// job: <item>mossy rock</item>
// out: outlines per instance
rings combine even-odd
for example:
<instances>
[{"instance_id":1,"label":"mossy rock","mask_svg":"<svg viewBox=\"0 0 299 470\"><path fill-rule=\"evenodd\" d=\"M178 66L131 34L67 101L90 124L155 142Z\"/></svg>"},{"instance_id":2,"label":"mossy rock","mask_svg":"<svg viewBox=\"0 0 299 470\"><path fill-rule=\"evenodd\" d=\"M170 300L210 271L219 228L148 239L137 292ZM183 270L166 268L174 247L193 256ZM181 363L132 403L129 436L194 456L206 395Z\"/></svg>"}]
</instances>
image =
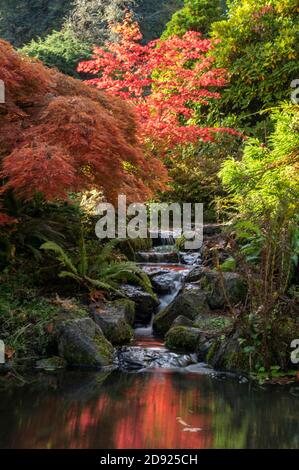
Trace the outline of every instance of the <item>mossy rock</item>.
<instances>
[{"instance_id":1,"label":"mossy rock","mask_svg":"<svg viewBox=\"0 0 299 470\"><path fill-rule=\"evenodd\" d=\"M200 329L204 332L210 333L221 334L221 332L232 326L233 322L232 318L227 316L221 315L217 315L207 314L205 315L199 315L196 319L192 326Z\"/></svg>"},{"instance_id":2,"label":"mossy rock","mask_svg":"<svg viewBox=\"0 0 299 470\"><path fill-rule=\"evenodd\" d=\"M228 272L220 273L216 271L212 271L204 270L198 282L201 288L203 289L207 296L207 301L211 309L222 309L227 308L229 303L233 305L245 301L247 293L247 289L245 281L238 273Z\"/></svg>"},{"instance_id":3,"label":"mossy rock","mask_svg":"<svg viewBox=\"0 0 299 470\"><path fill-rule=\"evenodd\" d=\"M170 328L176 318L182 315L187 318L194 321L199 314L207 313L209 309L206 298L206 294L196 285L187 285L184 289L174 300L173 302L155 316L153 324L154 331L163 336Z\"/></svg>"},{"instance_id":4,"label":"mossy rock","mask_svg":"<svg viewBox=\"0 0 299 470\"><path fill-rule=\"evenodd\" d=\"M112 345L104 336L99 326L90 318L80 318L59 322L56 326L56 331L59 355L66 360L67 364L71 366L75 366L99 368L113 364L113 354L114 350Z\"/></svg>"},{"instance_id":5,"label":"mossy rock","mask_svg":"<svg viewBox=\"0 0 299 470\"><path fill-rule=\"evenodd\" d=\"M242 350L238 340L239 336L238 331L234 331L222 338L215 338L207 354L207 363L216 369L229 370L247 371L249 366L248 359Z\"/></svg>"},{"instance_id":6,"label":"mossy rock","mask_svg":"<svg viewBox=\"0 0 299 470\"><path fill-rule=\"evenodd\" d=\"M202 334L201 330L196 328L181 326L175 326L170 329L167 333L165 339L165 343L168 348L174 350L184 352L195 352L196 350L197 344Z\"/></svg>"},{"instance_id":7,"label":"mossy rock","mask_svg":"<svg viewBox=\"0 0 299 470\"><path fill-rule=\"evenodd\" d=\"M126 299L122 299L99 305L94 305L90 307L92 316L97 325L99 325L105 336L113 345L122 345L130 342L134 336L134 332L131 325L134 325L135 315L135 306L134 302Z\"/></svg>"}]
</instances>

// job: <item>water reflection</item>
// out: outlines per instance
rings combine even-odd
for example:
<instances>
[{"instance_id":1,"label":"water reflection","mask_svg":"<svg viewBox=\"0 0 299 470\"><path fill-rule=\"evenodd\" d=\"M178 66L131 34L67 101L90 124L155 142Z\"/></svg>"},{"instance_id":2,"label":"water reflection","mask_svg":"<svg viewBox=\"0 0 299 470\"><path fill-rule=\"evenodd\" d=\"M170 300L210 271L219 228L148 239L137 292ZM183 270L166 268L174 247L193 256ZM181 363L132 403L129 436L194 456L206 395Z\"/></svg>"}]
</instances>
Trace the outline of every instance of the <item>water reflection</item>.
<instances>
[{"instance_id":1,"label":"water reflection","mask_svg":"<svg viewBox=\"0 0 299 470\"><path fill-rule=\"evenodd\" d=\"M0 394L0 448L7 448L149 448L223 448L288 447L299 448L298 399L287 391L275 388L265 390L246 384L240 384L234 379L222 380L196 374L158 371L137 374L113 373L68 373L57 378L51 377L38 384Z\"/></svg>"}]
</instances>

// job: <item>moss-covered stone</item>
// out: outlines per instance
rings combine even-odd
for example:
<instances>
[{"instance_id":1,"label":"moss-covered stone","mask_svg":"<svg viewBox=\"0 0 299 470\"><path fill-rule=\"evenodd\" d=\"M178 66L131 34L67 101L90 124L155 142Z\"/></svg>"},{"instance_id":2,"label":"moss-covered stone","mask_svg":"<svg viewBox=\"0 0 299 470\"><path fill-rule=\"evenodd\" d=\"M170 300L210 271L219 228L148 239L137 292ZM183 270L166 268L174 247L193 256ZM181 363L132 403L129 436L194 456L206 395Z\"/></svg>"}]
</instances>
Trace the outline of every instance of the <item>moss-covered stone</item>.
<instances>
[{"instance_id":1,"label":"moss-covered stone","mask_svg":"<svg viewBox=\"0 0 299 470\"><path fill-rule=\"evenodd\" d=\"M104 303L100 305L94 305L90 308L93 319L99 325L105 336L113 345L122 345L130 342L134 336L134 332L131 325L134 325L135 315L135 306L134 302L126 299L122 299L111 302Z\"/></svg>"},{"instance_id":2,"label":"moss-covered stone","mask_svg":"<svg viewBox=\"0 0 299 470\"><path fill-rule=\"evenodd\" d=\"M68 365L73 366L91 367L100 368L104 366L111 365L113 361L113 347L109 341L104 336L99 326L90 318L79 318L60 322L56 327L59 355L65 359Z\"/></svg>"},{"instance_id":3,"label":"moss-covered stone","mask_svg":"<svg viewBox=\"0 0 299 470\"><path fill-rule=\"evenodd\" d=\"M207 362L215 368L217 369L230 370L235 370L246 371L248 368L248 359L243 352L238 340L239 336L238 331L234 331L222 338L215 338L207 354Z\"/></svg>"},{"instance_id":4,"label":"moss-covered stone","mask_svg":"<svg viewBox=\"0 0 299 470\"><path fill-rule=\"evenodd\" d=\"M192 326L200 329L205 332L210 333L221 334L221 332L232 326L233 322L232 318L227 316L221 315L206 314L204 315L199 315L196 319Z\"/></svg>"},{"instance_id":5,"label":"moss-covered stone","mask_svg":"<svg viewBox=\"0 0 299 470\"><path fill-rule=\"evenodd\" d=\"M197 344L199 340L202 333L200 329L189 327L179 326L175 326L168 331L165 338L165 343L168 348L179 351L188 352L195 352Z\"/></svg>"},{"instance_id":6,"label":"moss-covered stone","mask_svg":"<svg viewBox=\"0 0 299 470\"><path fill-rule=\"evenodd\" d=\"M154 319L153 326L154 329L158 334L163 335L170 329L175 319L181 315L185 316L185 317L194 321L199 314L203 314L209 311L205 293L196 285L189 285L184 288L182 293L178 295L172 303L156 315Z\"/></svg>"},{"instance_id":7,"label":"moss-covered stone","mask_svg":"<svg viewBox=\"0 0 299 470\"><path fill-rule=\"evenodd\" d=\"M220 272L214 271L204 270L198 282L200 286L206 294L208 304L211 309L222 309L227 308L229 303L234 305L245 300L247 292L246 284L243 279L238 273L228 272L218 273Z\"/></svg>"}]
</instances>

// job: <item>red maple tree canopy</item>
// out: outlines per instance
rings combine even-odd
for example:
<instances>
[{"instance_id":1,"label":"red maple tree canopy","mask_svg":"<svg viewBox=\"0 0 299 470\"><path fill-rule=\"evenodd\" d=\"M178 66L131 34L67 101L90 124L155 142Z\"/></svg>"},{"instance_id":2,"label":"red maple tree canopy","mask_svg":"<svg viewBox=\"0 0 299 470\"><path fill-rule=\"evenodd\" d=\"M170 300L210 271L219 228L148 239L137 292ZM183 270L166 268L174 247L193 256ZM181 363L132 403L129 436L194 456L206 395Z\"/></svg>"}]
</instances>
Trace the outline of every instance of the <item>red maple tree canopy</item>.
<instances>
[{"instance_id":1,"label":"red maple tree canopy","mask_svg":"<svg viewBox=\"0 0 299 470\"><path fill-rule=\"evenodd\" d=\"M37 192L43 194L46 200L66 199L69 192L76 192L91 188L100 188L108 199L113 201L120 192L135 200L144 200L150 196L153 190L162 187L166 177L166 171L161 162L153 157L149 159L144 156L136 137L137 128L134 113L123 100L87 86L83 83L45 67L39 62L33 61L20 55L6 41L0 41L0 78L5 82L6 102L0 105L0 175L3 184L0 188L1 194L10 189L19 197L29 201ZM2 222L6 223L9 219L2 213Z\"/></svg>"},{"instance_id":2,"label":"red maple tree canopy","mask_svg":"<svg viewBox=\"0 0 299 470\"><path fill-rule=\"evenodd\" d=\"M196 142L198 139L207 140L212 140L215 132L226 131L230 133L236 133L231 129L209 128L196 125L196 114L199 110L199 105L208 105L211 99L216 99L220 97L218 89L227 83L225 69L216 68L213 64L214 58L208 54L214 47L213 42L207 39L203 39L200 33L189 31L181 38L177 36L171 37L164 41L160 40L145 44L141 43L142 37L138 24L132 20L129 13L124 22L111 28L119 35L119 40L115 42L107 42L104 48L95 47L93 59L79 64L78 71L96 76L87 83L111 94L123 97L131 102L135 109L140 123L140 137L142 142L162 155L177 146Z\"/></svg>"}]
</instances>

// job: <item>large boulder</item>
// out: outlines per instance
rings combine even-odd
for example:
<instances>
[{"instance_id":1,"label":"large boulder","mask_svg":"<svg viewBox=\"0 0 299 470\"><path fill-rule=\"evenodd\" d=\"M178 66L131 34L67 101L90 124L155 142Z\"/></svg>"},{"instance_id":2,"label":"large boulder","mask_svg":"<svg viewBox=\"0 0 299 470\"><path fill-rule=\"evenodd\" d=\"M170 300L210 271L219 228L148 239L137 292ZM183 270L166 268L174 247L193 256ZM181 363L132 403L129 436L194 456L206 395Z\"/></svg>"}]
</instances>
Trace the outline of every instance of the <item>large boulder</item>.
<instances>
[{"instance_id":1,"label":"large boulder","mask_svg":"<svg viewBox=\"0 0 299 470\"><path fill-rule=\"evenodd\" d=\"M165 343L168 348L179 351L188 352L196 352L197 344L202 334L201 330L197 328L181 326L173 326L167 333L165 337Z\"/></svg>"},{"instance_id":2,"label":"large boulder","mask_svg":"<svg viewBox=\"0 0 299 470\"><path fill-rule=\"evenodd\" d=\"M233 330L223 338L214 338L206 356L206 361L213 367L217 369L228 370L236 370L245 371L249 369L249 365L248 357L244 353L240 344L239 340L240 336L240 332Z\"/></svg>"},{"instance_id":3,"label":"large boulder","mask_svg":"<svg viewBox=\"0 0 299 470\"><path fill-rule=\"evenodd\" d=\"M99 368L113 364L113 355L114 349L110 342L106 339L98 325L90 318L82 318L63 320L56 325L56 334L58 346L59 356L66 360L68 366L73 366Z\"/></svg>"},{"instance_id":4,"label":"large boulder","mask_svg":"<svg viewBox=\"0 0 299 470\"><path fill-rule=\"evenodd\" d=\"M122 345L130 342L134 336L134 332L132 328L135 320L135 305L133 301L125 299L117 300L100 304L93 304L90 308L91 314L95 322L101 329L107 339L114 345Z\"/></svg>"},{"instance_id":5,"label":"large boulder","mask_svg":"<svg viewBox=\"0 0 299 470\"><path fill-rule=\"evenodd\" d=\"M181 293L175 298L173 302L155 316L153 324L154 331L163 336L170 328L175 319L181 315L182 315L194 321L199 314L208 312L209 310L206 295L197 285L190 284L185 286Z\"/></svg>"},{"instance_id":6,"label":"large boulder","mask_svg":"<svg viewBox=\"0 0 299 470\"><path fill-rule=\"evenodd\" d=\"M127 284L122 286L122 290L125 295L136 304L135 317L135 324L146 325L150 323L152 316L156 310L159 303L158 299L153 295L147 292L140 287L135 286Z\"/></svg>"},{"instance_id":7,"label":"large boulder","mask_svg":"<svg viewBox=\"0 0 299 470\"><path fill-rule=\"evenodd\" d=\"M186 282L195 283L201 287L205 292L207 296L207 300L211 309L223 309L228 306L228 302L234 305L245 300L247 291L246 284L242 276L234 272L222 272L214 271L208 268L200 266L195 266L186 277Z\"/></svg>"}]
</instances>

